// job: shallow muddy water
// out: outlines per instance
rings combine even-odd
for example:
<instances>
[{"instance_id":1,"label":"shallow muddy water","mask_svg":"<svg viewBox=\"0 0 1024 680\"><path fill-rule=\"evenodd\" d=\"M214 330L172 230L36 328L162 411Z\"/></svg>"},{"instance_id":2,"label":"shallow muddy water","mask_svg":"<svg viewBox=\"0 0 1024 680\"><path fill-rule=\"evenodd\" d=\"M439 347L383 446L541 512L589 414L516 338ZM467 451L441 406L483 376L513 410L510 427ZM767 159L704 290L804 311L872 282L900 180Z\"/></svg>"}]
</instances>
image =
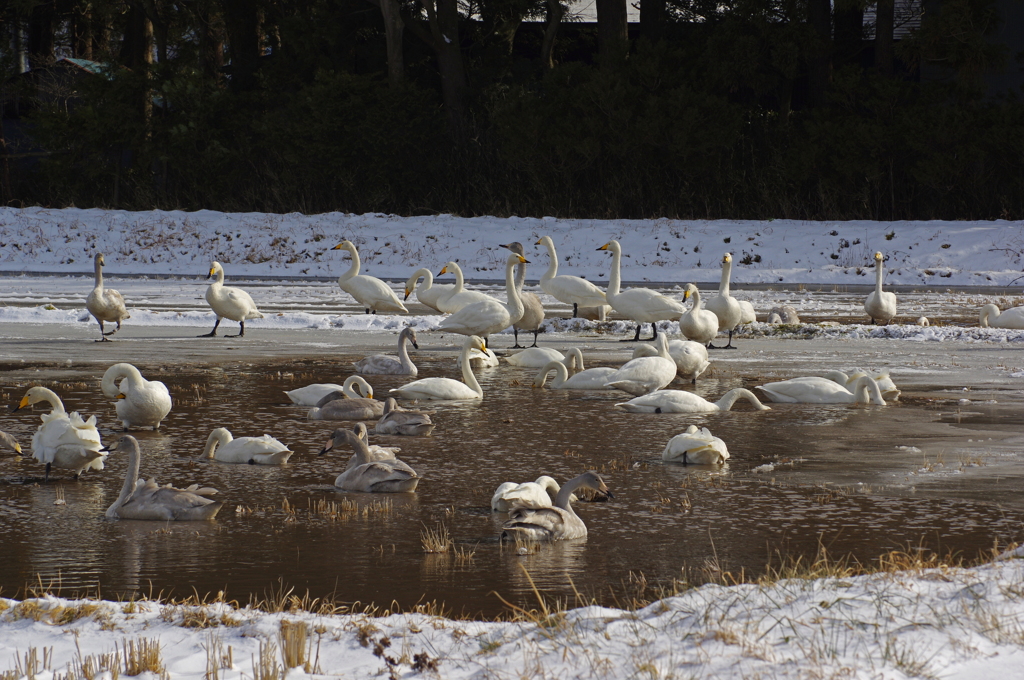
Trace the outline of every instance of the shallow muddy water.
<instances>
[{"instance_id":1,"label":"shallow muddy water","mask_svg":"<svg viewBox=\"0 0 1024 680\"><path fill-rule=\"evenodd\" d=\"M1024 540L1020 447L999 443L1024 425L1019 390L979 394L969 410L957 404L960 394L942 385L916 387L891 407L780 405L758 413L742 402L729 413L686 415L629 414L613 407L623 393L531 390L533 372L504 366L477 372L486 394L482 403L435 402L436 433L428 438L370 436L373 443L402 446L400 456L424 477L415 494L345 494L332 487L349 454L316 456L336 424L305 420L306 408L289 405L282 391L314 382L343 382L354 356L321 361L179 366L172 371L140 365L147 377L166 381L177 403L160 432L136 431L143 450L142 476L183 487L195 482L217 488L226 505L214 522L166 523L105 520L103 513L120 491L127 459L114 452L104 470L73 481L61 470L56 483L40 484L42 468L31 458L0 457L0 583L6 596L38 581L72 592L100 588L103 595L218 593L244 602L287 586L314 596L406 606L437 599L458 612L496 614L504 608L496 594L521 605L534 602L529 576L543 593L572 601L574 591L610 604L628 597L641 575L654 584L682 577L684 569L760 572L774 555L813 556L821 542L833 553L870 561L885 551L916 546L973 557L997 543ZM503 516L489 511L491 492L503 481L529 481L544 473L565 480L587 469L599 470L615 495L614 501L575 505L591 532L587 541L552 545L523 556L496 541ZM287 467L231 465L196 460L211 429L226 426L237 436L272 434L296 451ZM727 442L732 456L724 467L665 465L659 455L667 440L690 424L705 425ZM115 440L114 408L99 392L100 370L86 370L57 384L40 379L62 396L68 409L98 416L105 443ZM714 376L689 389L713 400L732 387L758 385L756 373L724 362ZM471 559L423 553L421 531L442 524ZM0 414L0 428L16 435L27 449L43 409ZM390 511L313 513L318 503L345 499L362 506L386 500ZM458 374L452 355L419 357L420 376ZM31 383L0 374L4 405L17 401ZM409 379L399 376L369 376L378 397ZM60 491L67 504L53 504Z\"/></svg>"}]
</instances>

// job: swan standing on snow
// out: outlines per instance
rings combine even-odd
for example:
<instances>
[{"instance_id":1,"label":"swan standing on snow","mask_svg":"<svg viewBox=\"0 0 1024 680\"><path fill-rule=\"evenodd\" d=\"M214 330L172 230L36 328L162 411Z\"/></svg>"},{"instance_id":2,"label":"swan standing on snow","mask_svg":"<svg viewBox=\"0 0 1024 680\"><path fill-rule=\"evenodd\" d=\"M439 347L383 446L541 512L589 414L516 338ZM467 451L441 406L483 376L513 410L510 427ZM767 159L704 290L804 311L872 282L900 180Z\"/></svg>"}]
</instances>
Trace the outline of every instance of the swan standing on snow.
<instances>
[{"instance_id":1,"label":"swan standing on snow","mask_svg":"<svg viewBox=\"0 0 1024 680\"><path fill-rule=\"evenodd\" d=\"M508 364L522 368L539 368L552 361L563 361L566 357L560 352L554 348L542 347L533 347L509 356L505 359Z\"/></svg>"},{"instance_id":2,"label":"swan standing on snow","mask_svg":"<svg viewBox=\"0 0 1024 680\"><path fill-rule=\"evenodd\" d=\"M696 383L696 379L709 367L710 363L706 347L702 344L693 341L673 339L669 342L668 349L670 357L675 361L678 375L683 378L691 380L692 385ZM651 345L645 344L637 347L634 351L632 359L646 356L658 356L658 350Z\"/></svg>"},{"instance_id":3,"label":"swan standing on snow","mask_svg":"<svg viewBox=\"0 0 1024 680\"><path fill-rule=\"evenodd\" d=\"M881 252L876 252L874 256L876 271L876 281L875 290L870 293L865 302L864 309L871 319L872 324L879 322L886 326L897 314L897 299L895 294L882 290L884 273L883 256Z\"/></svg>"},{"instance_id":4,"label":"swan standing on snow","mask_svg":"<svg viewBox=\"0 0 1024 680\"><path fill-rule=\"evenodd\" d=\"M375 277L359 274L360 268L360 260L358 251L352 242L346 240L336 246L331 250L345 250L351 255L351 268L337 279L340 288L354 298L365 310L368 315L372 311L375 315L378 311L408 313L407 309L387 283Z\"/></svg>"},{"instance_id":5,"label":"swan standing on snow","mask_svg":"<svg viewBox=\"0 0 1024 680\"><path fill-rule=\"evenodd\" d=\"M534 482L529 482L520 484L509 482L502 483L491 498L491 510L497 512L509 512L513 507L540 508L551 508L560 490L558 483L551 476L543 475ZM571 500L577 500L574 495Z\"/></svg>"},{"instance_id":6,"label":"swan standing on snow","mask_svg":"<svg viewBox=\"0 0 1024 680\"><path fill-rule=\"evenodd\" d=\"M436 330L442 332L448 331L470 336L480 336L486 339L490 335L498 332L516 323L523 316L524 308L515 285L513 271L516 264L529 262L521 256L513 253L508 257L506 265L506 283L507 303L502 303L494 298L468 305L446 318L437 326Z\"/></svg>"},{"instance_id":7,"label":"swan standing on snow","mask_svg":"<svg viewBox=\"0 0 1024 680\"><path fill-rule=\"evenodd\" d=\"M231 432L225 428L216 428L210 434L203 452L199 458L215 460L223 463L244 464L277 465L286 464L293 452L277 439L266 434L261 437L247 437L233 438Z\"/></svg>"},{"instance_id":8,"label":"swan standing on snow","mask_svg":"<svg viewBox=\"0 0 1024 680\"><path fill-rule=\"evenodd\" d=\"M411 327L406 327L400 333L398 339L398 356L386 355L379 354L366 357L353 364L357 372L367 374L408 375L414 376L418 375L418 370L408 355L407 343L411 343L415 349L419 349L415 330Z\"/></svg>"},{"instance_id":9,"label":"swan standing on snow","mask_svg":"<svg viewBox=\"0 0 1024 680\"><path fill-rule=\"evenodd\" d=\"M223 286L225 277L223 266L215 260L212 264L207 279L216 275L216 280L209 285L205 294L205 299L216 315L215 324L211 332L197 337L214 337L222 318L226 318L240 323L240 332L236 336L228 335L224 337L244 337L244 320L264 318L264 315L259 312L251 296L239 288Z\"/></svg>"},{"instance_id":10,"label":"swan standing on snow","mask_svg":"<svg viewBox=\"0 0 1024 680\"><path fill-rule=\"evenodd\" d=\"M160 487L155 480L138 481L141 455L138 441L130 435L123 435L112 450L127 450L129 460L125 481L119 496L106 511L105 516L112 519L151 520L156 521L183 520L212 520L224 504L207 497L217 493L215 489L203 488L193 485L184 490L173 488L170 484Z\"/></svg>"},{"instance_id":11,"label":"swan standing on snow","mask_svg":"<svg viewBox=\"0 0 1024 680\"><path fill-rule=\"evenodd\" d=\"M691 308L678 319L681 333L689 340L708 346L718 334L719 326L719 319L714 313L702 308L702 301L698 288L691 283L686 286L683 298L685 302L689 297L693 300Z\"/></svg>"},{"instance_id":12,"label":"swan standing on snow","mask_svg":"<svg viewBox=\"0 0 1024 680\"><path fill-rule=\"evenodd\" d=\"M730 295L730 286L732 266L732 257L729 252L723 256L719 295L708 300L703 307L715 314L718 319L718 330L729 332L729 342L723 349L736 349L732 346L731 341L734 330L742 321L744 311L739 301ZM715 349L709 342L708 349Z\"/></svg>"},{"instance_id":13,"label":"swan standing on snow","mask_svg":"<svg viewBox=\"0 0 1024 680\"><path fill-rule=\"evenodd\" d=\"M615 405L627 411L639 413L696 413L729 411L738 399L745 399L758 410L770 410L770 408L762 404L753 393L743 388L735 388L727 392L718 402L710 402L693 393L679 390L661 390Z\"/></svg>"},{"instance_id":14,"label":"swan standing on snow","mask_svg":"<svg viewBox=\"0 0 1024 680\"><path fill-rule=\"evenodd\" d=\"M632 341L639 341L642 323L652 323L652 340L657 337L657 321L662 320L678 319L686 310L682 304L655 291L644 288L636 288L620 292L621 245L613 239L596 250L609 250L613 256L608 288L606 292L606 300L618 314L637 322L636 334Z\"/></svg>"},{"instance_id":15,"label":"swan standing on snow","mask_svg":"<svg viewBox=\"0 0 1024 680\"><path fill-rule=\"evenodd\" d=\"M521 348L518 344L518 330L534 332L534 341L531 347L537 347L537 337L542 328L545 315L542 303L537 295L524 289L526 267L523 262L516 265L515 283L517 292L522 301L524 309L523 314L517 322L513 324L514 337L515 341L513 348ZM500 245L505 248L522 257L525 263L525 252L521 242L513 242Z\"/></svg>"},{"instance_id":16,"label":"swan standing on snow","mask_svg":"<svg viewBox=\"0 0 1024 680\"><path fill-rule=\"evenodd\" d=\"M293 404L301 406L315 406L326 396L334 392L342 392L350 398L372 398L373 394L372 388L366 380L359 376L351 376L341 385L327 383L321 384L313 384L285 392Z\"/></svg>"},{"instance_id":17,"label":"swan standing on snow","mask_svg":"<svg viewBox=\"0 0 1024 680\"><path fill-rule=\"evenodd\" d=\"M538 388L543 388L550 372L555 371L555 376L551 385L551 389L579 389L608 390L615 389L607 384L612 376L616 374L618 369L607 367L598 367L584 370L570 376L564 362L558 361L551 361L543 367L534 380L533 387Z\"/></svg>"},{"instance_id":18,"label":"swan standing on snow","mask_svg":"<svg viewBox=\"0 0 1024 680\"><path fill-rule=\"evenodd\" d=\"M571 505L571 498L576 490L583 487L594 489L609 498L614 498L605 483L595 471L589 471L565 483L559 492L551 508L512 507L509 520L502 527L501 540L506 541L522 540L532 542L579 539L586 537L588 533L587 527L575 513Z\"/></svg>"},{"instance_id":19,"label":"swan standing on snow","mask_svg":"<svg viewBox=\"0 0 1024 680\"><path fill-rule=\"evenodd\" d=\"M535 245L543 245L547 247L549 258L549 268L539 281L542 291L563 303L573 305L573 319L578 316L580 308L602 308L607 306L606 294L594 284L580 277L557 274L559 264L557 254L552 239L548 236L544 236L537 241Z\"/></svg>"},{"instance_id":20,"label":"swan standing on snow","mask_svg":"<svg viewBox=\"0 0 1024 680\"><path fill-rule=\"evenodd\" d=\"M361 397L352 388L331 392L323 396L307 414L307 418L313 420L366 420L380 418L384 412L384 403L374 399L372 389L364 380L359 387L369 396ZM359 384L358 380L352 382ZM346 386L350 381L346 380Z\"/></svg>"},{"instance_id":21,"label":"swan standing on snow","mask_svg":"<svg viewBox=\"0 0 1024 680\"><path fill-rule=\"evenodd\" d=\"M720 464L730 457L726 444L720 438L713 436L707 428L698 429L695 425L690 425L685 432L675 436L668 442L662 453L662 459L671 462L681 462L685 464Z\"/></svg>"},{"instance_id":22,"label":"swan standing on snow","mask_svg":"<svg viewBox=\"0 0 1024 680\"><path fill-rule=\"evenodd\" d=\"M997 305L993 304L988 304L982 307L979 317L979 325L982 327L989 327L1011 329L1024 329L1024 307L1017 307L1009 309L1001 313Z\"/></svg>"},{"instance_id":23,"label":"swan standing on snow","mask_svg":"<svg viewBox=\"0 0 1024 680\"><path fill-rule=\"evenodd\" d=\"M73 470L76 478L86 470L102 470L108 454L103 448L96 424L96 417L92 416L85 422L77 412L67 413L58 395L49 389L37 386L30 388L21 400L14 412L44 400L52 406L51 412L42 416L42 422L32 439L33 458L45 464L44 483L53 467Z\"/></svg>"},{"instance_id":24,"label":"swan standing on snow","mask_svg":"<svg viewBox=\"0 0 1024 680\"><path fill-rule=\"evenodd\" d=\"M437 303L440 298L451 294L454 286L450 284L434 285L432 272L425 268L420 268L413 273L406 283L405 288L404 299L407 301L414 289L419 302L436 311L441 311ZM417 287L416 282L421 276L424 280Z\"/></svg>"},{"instance_id":25,"label":"swan standing on snow","mask_svg":"<svg viewBox=\"0 0 1024 680\"><path fill-rule=\"evenodd\" d=\"M13 436L0 430L0 444L6 446L20 455L23 453L20 445Z\"/></svg>"},{"instance_id":26,"label":"swan standing on snow","mask_svg":"<svg viewBox=\"0 0 1024 680\"><path fill-rule=\"evenodd\" d=\"M448 262L437 275L440 276L450 272L455 276L455 282L449 293L440 296L437 300L439 311L450 314L454 313L471 304L496 299L479 291L464 290L464 277L460 266L454 262Z\"/></svg>"},{"instance_id":27,"label":"swan standing on snow","mask_svg":"<svg viewBox=\"0 0 1024 680\"><path fill-rule=\"evenodd\" d=\"M805 377L798 379L770 383L756 387L765 393L771 401L782 403L833 404L851 403L866 403L870 400L874 404L882 406L886 405L876 381L868 375L862 375L856 381L851 390L825 377Z\"/></svg>"},{"instance_id":28,"label":"swan standing on snow","mask_svg":"<svg viewBox=\"0 0 1024 680\"><path fill-rule=\"evenodd\" d=\"M783 305L781 306L773 307L770 311L767 319L767 323L774 324L797 324L801 323L798 313L791 305Z\"/></svg>"},{"instance_id":29,"label":"swan standing on snow","mask_svg":"<svg viewBox=\"0 0 1024 680\"><path fill-rule=\"evenodd\" d=\"M637 396L647 394L663 388L674 380L677 374L676 364L669 354L667 337L663 334L655 339L654 345L659 355L651 357L649 356L632 359L625 364L613 374L609 376L606 386L613 389L618 389Z\"/></svg>"},{"instance_id":30,"label":"swan standing on snow","mask_svg":"<svg viewBox=\"0 0 1024 680\"><path fill-rule=\"evenodd\" d=\"M431 377L417 380L390 391L402 399L415 400L427 399L446 400L470 400L483 398L483 392L470 366L469 357L471 350L476 349L482 352L486 351L485 341L474 335L466 339L460 357L460 363L464 382L444 377Z\"/></svg>"},{"instance_id":31,"label":"swan standing on snow","mask_svg":"<svg viewBox=\"0 0 1024 680\"><path fill-rule=\"evenodd\" d=\"M101 388L104 395L118 400L115 405L115 411L125 430L141 426L159 429L161 422L172 408L172 401L167 387L163 382L146 380L138 369L131 364L119 363L108 368L102 377Z\"/></svg>"},{"instance_id":32,"label":"swan standing on snow","mask_svg":"<svg viewBox=\"0 0 1024 680\"><path fill-rule=\"evenodd\" d=\"M104 255L98 252L94 258L95 286L88 296L86 303L87 310L97 321L100 327L101 335L100 341L107 341L109 336L120 330L122 320L130 318L123 296L116 290L104 288L102 268L105 264ZM116 328L109 332L104 332L104 322L116 323Z\"/></svg>"},{"instance_id":33,"label":"swan standing on snow","mask_svg":"<svg viewBox=\"0 0 1024 680\"><path fill-rule=\"evenodd\" d=\"M401 408L394 397L388 397L385 401L384 412L374 429L375 434L415 436L429 436L435 426L430 417L433 412L419 411Z\"/></svg>"},{"instance_id":34,"label":"swan standing on snow","mask_svg":"<svg viewBox=\"0 0 1024 680\"><path fill-rule=\"evenodd\" d=\"M388 460L374 460L370 453L366 437L366 426L359 422L354 431L339 429L335 430L331 438L318 454L323 455L338 445L349 444L354 452L355 462L333 481L335 486L345 491L378 493L411 492L415 490L420 478L414 470L403 462L395 458Z\"/></svg>"}]
</instances>

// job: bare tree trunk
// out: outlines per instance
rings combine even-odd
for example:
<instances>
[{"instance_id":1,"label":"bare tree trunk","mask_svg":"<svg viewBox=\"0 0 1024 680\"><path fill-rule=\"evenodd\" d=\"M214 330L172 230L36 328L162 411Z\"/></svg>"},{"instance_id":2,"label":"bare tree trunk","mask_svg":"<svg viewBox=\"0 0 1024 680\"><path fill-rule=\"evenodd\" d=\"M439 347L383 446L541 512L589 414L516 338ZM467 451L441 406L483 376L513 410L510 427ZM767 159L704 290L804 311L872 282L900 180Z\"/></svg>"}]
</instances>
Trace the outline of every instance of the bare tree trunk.
<instances>
[{"instance_id":1,"label":"bare tree trunk","mask_svg":"<svg viewBox=\"0 0 1024 680\"><path fill-rule=\"evenodd\" d=\"M652 42L655 42L663 37L664 27L666 12L666 0L641 0L640 5L640 30L641 36Z\"/></svg>"},{"instance_id":2,"label":"bare tree trunk","mask_svg":"<svg viewBox=\"0 0 1024 680\"><path fill-rule=\"evenodd\" d=\"M404 54L403 45L404 23L397 0L378 0L384 22L387 54L389 87L394 88L400 87L404 81Z\"/></svg>"},{"instance_id":3,"label":"bare tree trunk","mask_svg":"<svg viewBox=\"0 0 1024 680\"><path fill-rule=\"evenodd\" d=\"M27 42L28 53L32 69L50 63L54 60L55 33L57 20L54 2L46 2L34 6L29 15L28 38Z\"/></svg>"},{"instance_id":4,"label":"bare tree trunk","mask_svg":"<svg viewBox=\"0 0 1024 680\"><path fill-rule=\"evenodd\" d=\"M808 74L808 98L811 106L817 106L824 103L825 93L831 74L832 36L831 5L830 0L808 0L807 7L807 20L815 37L815 43L810 50Z\"/></svg>"},{"instance_id":5,"label":"bare tree trunk","mask_svg":"<svg viewBox=\"0 0 1024 680\"><path fill-rule=\"evenodd\" d=\"M259 17L256 4L253 0L221 0L229 42L229 52L231 60L231 86L233 90L241 92L255 89L257 85L256 72L258 67L260 52L259 29Z\"/></svg>"},{"instance_id":6,"label":"bare tree trunk","mask_svg":"<svg viewBox=\"0 0 1024 680\"><path fill-rule=\"evenodd\" d=\"M625 58L628 47L627 7L626 0L596 0L599 53L602 65L612 65L617 64Z\"/></svg>"},{"instance_id":7,"label":"bare tree trunk","mask_svg":"<svg viewBox=\"0 0 1024 680\"><path fill-rule=\"evenodd\" d=\"M893 54L894 4L894 0L877 0L876 7L875 38L874 42L875 54L875 67L883 76L892 76L894 71Z\"/></svg>"},{"instance_id":8,"label":"bare tree trunk","mask_svg":"<svg viewBox=\"0 0 1024 680\"><path fill-rule=\"evenodd\" d=\"M92 12L91 7L88 7L80 11L76 10L72 15L73 45L73 52L76 57L91 60L93 59L93 45Z\"/></svg>"},{"instance_id":9,"label":"bare tree trunk","mask_svg":"<svg viewBox=\"0 0 1024 680\"><path fill-rule=\"evenodd\" d=\"M559 0L546 0L547 12L545 22L545 28L542 45L541 54L541 63L544 68L554 68L554 62L553 53L556 37L566 10Z\"/></svg>"},{"instance_id":10,"label":"bare tree trunk","mask_svg":"<svg viewBox=\"0 0 1024 680\"><path fill-rule=\"evenodd\" d=\"M453 133L458 141L465 138L465 100L466 80L458 27L458 0L426 0L425 5L428 18L433 47L437 56L438 66L441 81L443 101L448 114Z\"/></svg>"}]
</instances>

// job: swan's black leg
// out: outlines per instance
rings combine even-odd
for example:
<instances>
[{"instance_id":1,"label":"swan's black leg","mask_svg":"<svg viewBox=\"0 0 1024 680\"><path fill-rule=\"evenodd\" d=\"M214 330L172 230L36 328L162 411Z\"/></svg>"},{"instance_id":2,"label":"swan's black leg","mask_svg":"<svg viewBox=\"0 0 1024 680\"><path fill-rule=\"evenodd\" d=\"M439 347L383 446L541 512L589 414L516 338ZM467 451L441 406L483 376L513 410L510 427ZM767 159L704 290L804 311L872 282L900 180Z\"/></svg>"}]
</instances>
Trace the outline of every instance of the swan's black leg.
<instances>
[{"instance_id":1,"label":"swan's black leg","mask_svg":"<svg viewBox=\"0 0 1024 680\"><path fill-rule=\"evenodd\" d=\"M736 347L732 346L731 341L733 333L732 329L729 332L729 337L728 342L726 346L722 347L722 349L737 349Z\"/></svg>"},{"instance_id":2,"label":"swan's black leg","mask_svg":"<svg viewBox=\"0 0 1024 680\"><path fill-rule=\"evenodd\" d=\"M196 337L216 337L216 332L220 322L222 318L217 317L215 324L213 328L210 333L201 335Z\"/></svg>"},{"instance_id":3,"label":"swan's black leg","mask_svg":"<svg viewBox=\"0 0 1024 680\"><path fill-rule=\"evenodd\" d=\"M244 320L239 322L240 324L240 330L239 334L235 335L227 335L224 337L244 337Z\"/></svg>"},{"instance_id":4,"label":"swan's black leg","mask_svg":"<svg viewBox=\"0 0 1024 680\"><path fill-rule=\"evenodd\" d=\"M573 303L573 313L572 318L577 318L578 316L578 303Z\"/></svg>"},{"instance_id":5,"label":"swan's black leg","mask_svg":"<svg viewBox=\"0 0 1024 680\"><path fill-rule=\"evenodd\" d=\"M537 347L537 340L540 330L539 328L534 331L534 341L531 347Z\"/></svg>"},{"instance_id":6,"label":"swan's black leg","mask_svg":"<svg viewBox=\"0 0 1024 680\"><path fill-rule=\"evenodd\" d=\"M514 325L513 327L515 343L512 348L521 348L523 347L518 344L518 330Z\"/></svg>"},{"instance_id":7,"label":"swan's black leg","mask_svg":"<svg viewBox=\"0 0 1024 680\"><path fill-rule=\"evenodd\" d=\"M45 467L44 482L45 484L48 480L48 478L51 468L51 463L47 462Z\"/></svg>"},{"instance_id":8,"label":"swan's black leg","mask_svg":"<svg viewBox=\"0 0 1024 680\"><path fill-rule=\"evenodd\" d=\"M101 338L96 342L108 341L107 335L110 335L110 333L104 333L104 322L98 318L97 320L100 327L101 334Z\"/></svg>"},{"instance_id":9,"label":"swan's black leg","mask_svg":"<svg viewBox=\"0 0 1024 680\"><path fill-rule=\"evenodd\" d=\"M640 335L642 324L638 322L636 332L634 338L627 338L619 341L626 342L631 342L640 341Z\"/></svg>"},{"instance_id":10,"label":"swan's black leg","mask_svg":"<svg viewBox=\"0 0 1024 680\"><path fill-rule=\"evenodd\" d=\"M119 320L118 322L117 320L115 329L109 332L105 333L102 334L108 336L115 334L113 333L115 333L120 330L121 324ZM101 334L102 332L102 326L101 328Z\"/></svg>"},{"instance_id":11,"label":"swan's black leg","mask_svg":"<svg viewBox=\"0 0 1024 680\"><path fill-rule=\"evenodd\" d=\"M648 340L652 340L650 341L656 340L657 336L657 322L652 322L652 337Z\"/></svg>"}]
</instances>

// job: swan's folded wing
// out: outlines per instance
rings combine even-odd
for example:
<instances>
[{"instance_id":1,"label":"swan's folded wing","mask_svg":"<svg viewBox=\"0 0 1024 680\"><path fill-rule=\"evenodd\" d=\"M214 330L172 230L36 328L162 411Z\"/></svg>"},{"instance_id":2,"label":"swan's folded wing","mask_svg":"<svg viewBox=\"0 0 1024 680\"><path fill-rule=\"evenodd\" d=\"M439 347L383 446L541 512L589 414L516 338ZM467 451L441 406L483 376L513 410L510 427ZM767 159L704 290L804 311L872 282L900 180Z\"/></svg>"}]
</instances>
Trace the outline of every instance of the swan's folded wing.
<instances>
[{"instance_id":1,"label":"swan's folded wing","mask_svg":"<svg viewBox=\"0 0 1024 680\"><path fill-rule=\"evenodd\" d=\"M502 495L502 499L506 501L513 510L517 508L536 509L548 508L552 507L552 502L550 496L543 487L535 482L526 482L506 491Z\"/></svg>"},{"instance_id":2,"label":"swan's folded wing","mask_svg":"<svg viewBox=\"0 0 1024 680\"><path fill-rule=\"evenodd\" d=\"M509 519L503 526L504 530L525 530L532 534L534 538L539 538L538 533L551 537L559 535L562 531L565 525L564 511L557 507L539 508L532 508L520 507L511 509Z\"/></svg>"}]
</instances>

